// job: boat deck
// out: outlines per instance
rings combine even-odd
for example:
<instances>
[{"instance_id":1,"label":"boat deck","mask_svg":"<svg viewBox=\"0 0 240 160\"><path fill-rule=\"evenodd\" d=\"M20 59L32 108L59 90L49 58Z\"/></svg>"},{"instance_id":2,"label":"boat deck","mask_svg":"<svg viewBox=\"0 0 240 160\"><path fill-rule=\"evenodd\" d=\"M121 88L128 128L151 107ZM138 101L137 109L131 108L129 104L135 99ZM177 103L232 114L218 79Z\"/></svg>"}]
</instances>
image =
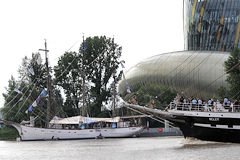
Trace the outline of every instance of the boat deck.
<instances>
[{"instance_id":1,"label":"boat deck","mask_svg":"<svg viewBox=\"0 0 240 160\"><path fill-rule=\"evenodd\" d=\"M228 105L224 105L219 103L214 105L205 104L201 104L185 103L173 103L173 102L166 108L169 110L187 111L210 112L226 112L239 113L240 111L240 105L232 105L234 104Z\"/></svg>"}]
</instances>

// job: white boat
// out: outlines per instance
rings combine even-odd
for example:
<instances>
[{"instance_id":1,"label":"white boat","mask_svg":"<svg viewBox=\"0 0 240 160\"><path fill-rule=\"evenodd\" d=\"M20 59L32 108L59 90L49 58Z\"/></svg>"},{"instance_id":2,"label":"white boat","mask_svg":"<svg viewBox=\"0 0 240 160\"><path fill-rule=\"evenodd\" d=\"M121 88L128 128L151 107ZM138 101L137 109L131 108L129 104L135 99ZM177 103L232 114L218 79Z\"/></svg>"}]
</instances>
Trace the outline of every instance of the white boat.
<instances>
[{"instance_id":1,"label":"white boat","mask_svg":"<svg viewBox=\"0 0 240 160\"><path fill-rule=\"evenodd\" d=\"M3 121L6 124L11 125L16 128L19 134L22 141L27 141L48 140L65 140L84 139L107 138L114 138L133 137L139 135L143 130L143 126L128 126L131 125L127 122L121 122L121 117L109 118L93 118L78 116L73 117L60 119L52 119L49 124L50 124L50 128L42 128L34 127L28 124L21 124L13 122ZM102 126L105 125L105 127Z\"/></svg>"},{"instance_id":2,"label":"white boat","mask_svg":"<svg viewBox=\"0 0 240 160\"><path fill-rule=\"evenodd\" d=\"M115 99L116 95L115 86L114 82L114 105L113 118L93 118L81 116L78 116L66 118L62 118L54 117L49 123L50 113L50 102L51 98L49 93L51 93L50 87L50 78L48 66L47 51L48 53L46 41L45 42L45 49L41 49L41 51L45 51L46 59L46 65L48 77L47 84L47 93L45 89L39 96L48 94L46 128L42 128L34 127L34 120L26 121L22 121L25 122L20 124L15 122L3 121L6 125L11 125L16 128L19 134L22 141L37 140L54 140L81 139L100 138L104 138L131 137L137 135L144 130L142 126L131 126L129 122L123 122L120 117L115 117ZM82 113L85 113L85 91L83 86L83 103L82 109L83 109ZM85 71L83 71L83 85L85 87L84 77Z\"/></svg>"}]
</instances>

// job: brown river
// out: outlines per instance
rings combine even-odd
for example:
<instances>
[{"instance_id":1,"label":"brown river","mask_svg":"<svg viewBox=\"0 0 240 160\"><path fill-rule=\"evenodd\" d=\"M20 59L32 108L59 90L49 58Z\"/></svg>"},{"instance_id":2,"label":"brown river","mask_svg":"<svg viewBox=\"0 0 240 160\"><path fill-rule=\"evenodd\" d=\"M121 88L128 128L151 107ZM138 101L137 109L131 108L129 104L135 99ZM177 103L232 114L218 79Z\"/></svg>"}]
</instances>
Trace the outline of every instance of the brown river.
<instances>
[{"instance_id":1,"label":"brown river","mask_svg":"<svg viewBox=\"0 0 240 160\"><path fill-rule=\"evenodd\" d=\"M146 138L132 138L110 139L73 140L71 141L34 141L28 142L6 141L0 141L0 160L226 160L235 160L240 159L240 144L211 142L189 139L185 139L182 137L150 137Z\"/></svg>"}]
</instances>

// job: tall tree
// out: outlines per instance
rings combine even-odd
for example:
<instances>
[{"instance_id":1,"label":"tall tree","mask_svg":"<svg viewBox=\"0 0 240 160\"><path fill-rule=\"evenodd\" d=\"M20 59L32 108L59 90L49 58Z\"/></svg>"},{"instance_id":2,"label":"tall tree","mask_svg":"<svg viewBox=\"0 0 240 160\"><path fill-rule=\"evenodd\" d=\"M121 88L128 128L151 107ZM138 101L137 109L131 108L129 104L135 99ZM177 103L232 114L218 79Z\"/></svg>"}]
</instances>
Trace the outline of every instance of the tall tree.
<instances>
[{"instance_id":1,"label":"tall tree","mask_svg":"<svg viewBox=\"0 0 240 160\"><path fill-rule=\"evenodd\" d=\"M59 86L61 86L63 90L66 97L66 100L64 104L64 111L69 115L67 116L72 116L76 115L80 113L80 103L81 99L82 87L81 82L82 84L81 73L81 69L79 63L79 54L75 52L67 52L62 56L61 56L59 60L57 65L54 68L55 74L55 78L54 83Z\"/></svg>"},{"instance_id":2,"label":"tall tree","mask_svg":"<svg viewBox=\"0 0 240 160\"><path fill-rule=\"evenodd\" d=\"M96 37L88 37L84 43L86 47L83 50L83 43L82 43L78 53L72 52L66 52L59 60L57 66L54 67L55 75L55 84L60 86L63 88L66 98L64 105L65 111L67 111L68 115L75 115L79 113L82 106L82 79L83 67L85 68L86 88L86 93L87 111L90 116L101 116L101 109L105 101L106 104L111 96L111 83L113 80L113 72L117 71L120 62L119 61L122 52L122 48L115 43L113 38L107 38L104 36L99 37L95 36ZM116 76L117 81L120 79L121 73Z\"/></svg>"},{"instance_id":3,"label":"tall tree","mask_svg":"<svg viewBox=\"0 0 240 160\"><path fill-rule=\"evenodd\" d=\"M230 52L230 56L229 57L225 62L225 69L228 75L227 76L227 81L229 85L229 92L230 96L229 98L235 99L239 99L240 97L240 80L239 82L240 76L240 72L239 68L240 62L240 49L236 48L234 48L234 50Z\"/></svg>"},{"instance_id":4,"label":"tall tree","mask_svg":"<svg viewBox=\"0 0 240 160\"><path fill-rule=\"evenodd\" d=\"M25 112L37 98L41 92L46 86L46 72L45 65L41 63L41 58L39 53L33 53L31 58L25 57L24 56L23 61L18 71L20 80L15 80L12 76L10 80L9 79L9 84L7 90L7 92L3 94L5 101L3 109L1 110L3 113L4 119L16 122L20 122L21 120L28 119L30 115L37 116L42 120L38 124L44 125L46 117L46 98L41 99L41 104L37 107L34 108L32 112L25 113ZM51 117L52 117L56 114L60 115L64 114L58 110L61 110L57 107L61 106L62 100L59 90L55 86L53 90L55 97L54 102L57 102L58 104L52 102L52 107L53 109ZM19 92L16 92L15 89L19 89Z\"/></svg>"},{"instance_id":5,"label":"tall tree","mask_svg":"<svg viewBox=\"0 0 240 160\"><path fill-rule=\"evenodd\" d=\"M25 118L27 118L27 115L25 114L24 113L27 108L28 105L29 107L29 101L27 101L25 102L26 106L24 105L23 107L24 99L22 98L22 94L23 93L28 92L27 90L22 91L23 89L25 89L21 87L26 84L23 84L23 82L20 88L20 85L19 87L16 80L12 75L10 79L8 82L8 87L5 89L7 90L6 93L3 93L3 96L5 100L4 105L4 106L1 110L1 111L3 114L3 119L10 121L19 122ZM23 92L21 93L19 93L15 92L14 90L15 88L19 88L20 89L18 90ZM21 108L23 109L20 109Z\"/></svg>"},{"instance_id":6,"label":"tall tree","mask_svg":"<svg viewBox=\"0 0 240 160\"><path fill-rule=\"evenodd\" d=\"M113 76L113 72L116 72L119 66L122 49L119 45L114 42L114 38L107 38L106 36L102 36L100 37L97 36L93 37L88 37L85 42L86 48L85 52L81 46L80 51L80 52L84 54L80 54L80 59L82 63L86 68L86 76L88 80L88 81L91 85L90 90L90 96L92 100L92 102L90 105L90 112L91 116L98 116L101 112L101 107L103 106L103 102L107 102L110 97L112 96L111 93L111 86L110 88L111 79ZM119 74L118 74L117 76L118 80L121 75Z\"/></svg>"}]
</instances>

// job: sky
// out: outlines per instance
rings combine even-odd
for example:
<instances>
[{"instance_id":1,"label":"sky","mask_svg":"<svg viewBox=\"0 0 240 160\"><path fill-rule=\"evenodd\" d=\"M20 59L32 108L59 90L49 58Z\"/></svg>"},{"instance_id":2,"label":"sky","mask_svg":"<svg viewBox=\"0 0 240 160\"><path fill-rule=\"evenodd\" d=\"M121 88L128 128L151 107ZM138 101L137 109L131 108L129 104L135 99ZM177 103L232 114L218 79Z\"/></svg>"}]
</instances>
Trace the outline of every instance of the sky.
<instances>
[{"instance_id":1,"label":"sky","mask_svg":"<svg viewBox=\"0 0 240 160\"><path fill-rule=\"evenodd\" d=\"M51 66L56 65L59 57L67 50L73 51L77 51L82 41L83 32L85 37L100 36L114 37L116 43L123 47L121 60L125 60L125 64L126 70L143 60L147 58L158 54L175 51L179 51L184 49L183 32L183 4L182 0L9 0L5 1L0 1L0 69L1 76L0 83L0 107L4 105L2 93L6 93L6 88L11 75L18 79L18 75L17 71L22 63L22 59L26 56L31 57L31 53L37 53L39 48L44 48L44 39L47 39L48 49L50 50L49 55L49 61ZM42 58L44 58L44 53L41 53Z\"/></svg>"}]
</instances>

